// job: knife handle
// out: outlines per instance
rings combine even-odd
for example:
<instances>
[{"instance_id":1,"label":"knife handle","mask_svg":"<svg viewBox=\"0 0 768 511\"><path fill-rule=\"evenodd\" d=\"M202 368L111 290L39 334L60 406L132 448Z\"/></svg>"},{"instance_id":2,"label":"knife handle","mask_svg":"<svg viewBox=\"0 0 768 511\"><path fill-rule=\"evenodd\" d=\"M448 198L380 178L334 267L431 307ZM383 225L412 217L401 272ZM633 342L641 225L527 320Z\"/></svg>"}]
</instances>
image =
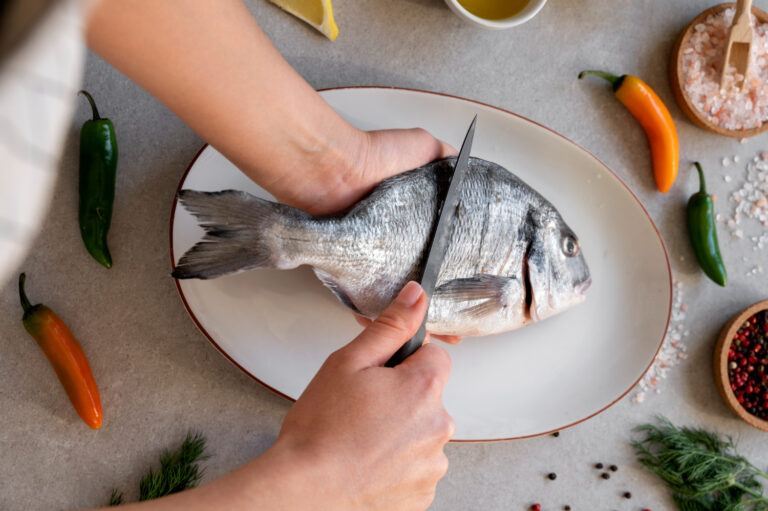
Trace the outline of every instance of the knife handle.
<instances>
[{"instance_id":1,"label":"knife handle","mask_svg":"<svg viewBox=\"0 0 768 511\"><path fill-rule=\"evenodd\" d=\"M415 335L395 352L395 354L386 362L385 367L393 367L403 362L408 357L421 347L426 337L426 315Z\"/></svg>"}]
</instances>

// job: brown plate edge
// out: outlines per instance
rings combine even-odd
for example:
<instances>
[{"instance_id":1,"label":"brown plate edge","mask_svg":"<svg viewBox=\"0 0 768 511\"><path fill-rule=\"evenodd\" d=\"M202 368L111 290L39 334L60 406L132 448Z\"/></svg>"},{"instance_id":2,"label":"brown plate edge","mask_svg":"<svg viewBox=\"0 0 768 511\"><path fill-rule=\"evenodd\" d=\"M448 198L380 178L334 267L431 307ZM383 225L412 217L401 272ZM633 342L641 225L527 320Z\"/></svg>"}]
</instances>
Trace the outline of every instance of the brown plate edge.
<instances>
[{"instance_id":1,"label":"brown plate edge","mask_svg":"<svg viewBox=\"0 0 768 511\"><path fill-rule=\"evenodd\" d=\"M475 100L444 93L410 88L390 86L347 86L318 89L319 92L360 89L396 90L429 94L462 100L503 112L528 122L558 136L588 154L609 171L626 189L635 200L655 230L661 244L666 260L669 279L669 308L665 328L658 347L654 356L646 368L631 386L610 403L586 417L558 428L539 433L513 437L485 439L468 439L450 440L451 443L473 443L498 442L531 438L551 434L575 426L600 414L615 404L628 394L640 381L654 363L662 346L671 319L673 296L673 276L667 247L657 226L639 198L619 176L601 160L591 152L559 133L537 122L502 108ZM200 331L217 350L223 356L244 373L268 390L294 403L295 399L281 392L267 384L249 372L239 364L222 349L200 323L192 311L181 288L178 280L174 279L177 290L184 306L189 316ZM180 179L172 205L169 224L170 260L172 269L175 263L173 248L173 228L178 201L178 194L192 167L199 157L209 144L205 143L192 160Z\"/></svg>"}]
</instances>

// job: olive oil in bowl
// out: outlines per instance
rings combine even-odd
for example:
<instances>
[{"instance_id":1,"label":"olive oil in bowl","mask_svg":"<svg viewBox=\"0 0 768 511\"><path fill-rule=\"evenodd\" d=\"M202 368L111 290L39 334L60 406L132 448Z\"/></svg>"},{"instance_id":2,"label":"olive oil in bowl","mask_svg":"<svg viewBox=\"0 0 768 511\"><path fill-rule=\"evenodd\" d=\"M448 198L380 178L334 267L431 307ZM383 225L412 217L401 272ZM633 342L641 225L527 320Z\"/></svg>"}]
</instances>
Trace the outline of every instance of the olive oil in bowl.
<instances>
[{"instance_id":1,"label":"olive oil in bowl","mask_svg":"<svg viewBox=\"0 0 768 511\"><path fill-rule=\"evenodd\" d=\"M528 4L530 0L458 0L459 4L472 14L478 17L488 20L504 20L516 15L524 9Z\"/></svg>"}]
</instances>

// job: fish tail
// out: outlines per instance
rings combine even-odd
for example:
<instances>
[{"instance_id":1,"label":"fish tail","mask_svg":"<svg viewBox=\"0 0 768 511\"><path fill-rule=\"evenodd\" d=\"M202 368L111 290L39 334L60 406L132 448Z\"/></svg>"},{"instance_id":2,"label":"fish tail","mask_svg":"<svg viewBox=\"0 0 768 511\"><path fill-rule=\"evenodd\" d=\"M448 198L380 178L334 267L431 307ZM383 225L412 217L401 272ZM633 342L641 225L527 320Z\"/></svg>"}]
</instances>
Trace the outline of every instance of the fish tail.
<instances>
[{"instance_id":1,"label":"fish tail","mask_svg":"<svg viewBox=\"0 0 768 511\"><path fill-rule=\"evenodd\" d=\"M310 215L293 208L261 199L242 191L230 190L215 192L203 192L191 190L181 190L178 194L181 204L197 218L201 226L206 232L204 238L185 253L174 268L172 276L178 279L209 279L254 268L287 268L297 266L284 260L281 253L281 241L278 233L287 224L286 220L292 218L299 221Z\"/></svg>"}]
</instances>

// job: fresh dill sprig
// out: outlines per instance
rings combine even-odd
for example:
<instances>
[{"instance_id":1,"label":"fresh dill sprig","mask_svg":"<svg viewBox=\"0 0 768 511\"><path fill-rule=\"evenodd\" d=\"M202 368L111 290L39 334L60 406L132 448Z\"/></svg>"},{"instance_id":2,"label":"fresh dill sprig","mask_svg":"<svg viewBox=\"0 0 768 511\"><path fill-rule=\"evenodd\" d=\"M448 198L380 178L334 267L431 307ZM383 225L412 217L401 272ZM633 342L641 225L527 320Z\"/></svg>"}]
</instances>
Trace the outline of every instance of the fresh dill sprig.
<instances>
[{"instance_id":1,"label":"fresh dill sprig","mask_svg":"<svg viewBox=\"0 0 768 511\"><path fill-rule=\"evenodd\" d=\"M736 452L733 440L729 436L725 439L703 429L687 428L678 428L665 418L658 418L658 425L650 424L639 426L636 430L644 435L643 439L632 442L638 460L649 471L659 476L673 492L673 499L681 511L768 511L768 500L763 495L763 489L758 477L768 478L768 474L760 470Z\"/></svg>"},{"instance_id":2,"label":"fresh dill sprig","mask_svg":"<svg viewBox=\"0 0 768 511\"><path fill-rule=\"evenodd\" d=\"M199 433L188 433L182 445L174 452L165 451L161 456L160 461L161 466L159 471L155 472L150 468L148 474L140 481L140 501L151 500L197 486L202 477L204 470L199 468L197 462L210 458L205 453L206 439Z\"/></svg>"},{"instance_id":3,"label":"fresh dill sprig","mask_svg":"<svg viewBox=\"0 0 768 511\"><path fill-rule=\"evenodd\" d=\"M118 489L113 489L110 498L108 506L118 506L122 504L123 502L123 493L117 490Z\"/></svg>"},{"instance_id":4,"label":"fresh dill sprig","mask_svg":"<svg viewBox=\"0 0 768 511\"><path fill-rule=\"evenodd\" d=\"M199 433L190 432L178 449L172 452L167 450L160 456L160 468L156 473L151 467L139 484L139 500L143 501L155 499L197 486L203 475L204 471L197 463L211 457L206 454L206 439ZM114 488L109 505L114 506L122 504L124 495Z\"/></svg>"}]
</instances>

